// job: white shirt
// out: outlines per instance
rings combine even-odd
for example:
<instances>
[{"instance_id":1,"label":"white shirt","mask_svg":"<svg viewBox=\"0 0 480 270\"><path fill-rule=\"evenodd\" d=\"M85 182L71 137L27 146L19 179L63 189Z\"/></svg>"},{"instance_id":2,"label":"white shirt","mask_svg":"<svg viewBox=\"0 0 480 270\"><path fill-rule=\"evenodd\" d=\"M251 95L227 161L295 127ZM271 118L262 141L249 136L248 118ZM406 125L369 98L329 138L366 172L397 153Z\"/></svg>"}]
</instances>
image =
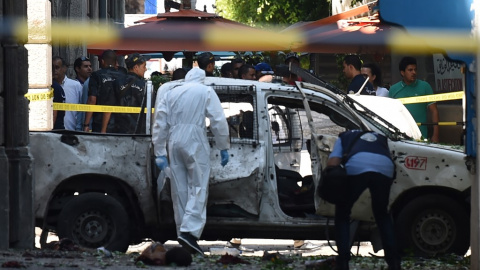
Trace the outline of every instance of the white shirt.
<instances>
[{"instance_id":1,"label":"white shirt","mask_svg":"<svg viewBox=\"0 0 480 270\"><path fill-rule=\"evenodd\" d=\"M381 87L377 87L376 92L376 96L380 96L387 97L389 96L389 91L385 88Z\"/></svg>"},{"instance_id":2,"label":"white shirt","mask_svg":"<svg viewBox=\"0 0 480 270\"><path fill-rule=\"evenodd\" d=\"M66 75L61 85L63 87L65 94L65 103L80 104L82 100L82 85L78 81L70 79ZM78 113L77 111L65 111L64 123L65 129L70 130L75 130Z\"/></svg>"}]
</instances>

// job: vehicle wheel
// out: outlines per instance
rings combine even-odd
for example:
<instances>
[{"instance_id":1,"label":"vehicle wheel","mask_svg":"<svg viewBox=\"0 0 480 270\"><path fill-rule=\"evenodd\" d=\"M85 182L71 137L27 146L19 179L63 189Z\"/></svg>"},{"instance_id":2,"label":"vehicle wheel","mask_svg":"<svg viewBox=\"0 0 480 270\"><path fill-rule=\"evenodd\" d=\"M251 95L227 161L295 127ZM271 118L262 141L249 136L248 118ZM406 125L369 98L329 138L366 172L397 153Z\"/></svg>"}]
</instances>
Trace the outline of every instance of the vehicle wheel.
<instances>
[{"instance_id":1,"label":"vehicle wheel","mask_svg":"<svg viewBox=\"0 0 480 270\"><path fill-rule=\"evenodd\" d=\"M465 208L458 202L448 197L439 195L428 195L417 198L406 205L397 216L395 222L395 228L399 249L403 254L412 252L416 255L423 256L429 256L447 253L454 253L460 255L464 255L467 251L470 245L469 232L470 228L469 223L469 216Z\"/></svg>"},{"instance_id":2,"label":"vehicle wheel","mask_svg":"<svg viewBox=\"0 0 480 270\"><path fill-rule=\"evenodd\" d=\"M68 202L61 211L58 220L58 234L59 238L68 238L72 240L81 247L88 248L97 248L102 246L111 251L118 251L125 252L128 248L130 241L130 226L129 217L123 205L115 199L113 197L99 193L87 193L75 197Z\"/></svg>"}]
</instances>

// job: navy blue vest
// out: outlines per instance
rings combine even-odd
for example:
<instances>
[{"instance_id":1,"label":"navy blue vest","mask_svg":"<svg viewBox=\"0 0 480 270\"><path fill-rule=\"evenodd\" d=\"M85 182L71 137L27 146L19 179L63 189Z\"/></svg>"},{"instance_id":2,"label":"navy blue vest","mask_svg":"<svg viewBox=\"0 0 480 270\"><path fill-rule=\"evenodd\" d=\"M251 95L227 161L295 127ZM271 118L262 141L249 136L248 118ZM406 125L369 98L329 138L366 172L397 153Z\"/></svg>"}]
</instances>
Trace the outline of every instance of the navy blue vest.
<instances>
[{"instance_id":1,"label":"navy blue vest","mask_svg":"<svg viewBox=\"0 0 480 270\"><path fill-rule=\"evenodd\" d=\"M348 154L344 159L344 164L352 156L360 152L368 152L383 155L391 159L387 138L384 136L374 132L366 132L358 130L354 130L352 131L347 131L340 134L339 137L341 138L343 155ZM375 141L371 142L358 138L353 146L350 146L355 139L358 135L363 134L367 133L373 134L377 138ZM345 153L349 147L351 148L349 153Z\"/></svg>"}]
</instances>

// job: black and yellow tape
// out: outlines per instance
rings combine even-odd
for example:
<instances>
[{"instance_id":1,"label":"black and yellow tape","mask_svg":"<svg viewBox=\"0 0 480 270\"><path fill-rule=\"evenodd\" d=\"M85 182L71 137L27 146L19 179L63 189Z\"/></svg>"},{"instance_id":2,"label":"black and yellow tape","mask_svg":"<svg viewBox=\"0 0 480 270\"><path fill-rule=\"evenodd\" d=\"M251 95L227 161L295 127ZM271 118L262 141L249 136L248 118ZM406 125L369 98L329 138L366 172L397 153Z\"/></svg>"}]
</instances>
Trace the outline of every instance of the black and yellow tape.
<instances>
[{"instance_id":1,"label":"black and yellow tape","mask_svg":"<svg viewBox=\"0 0 480 270\"><path fill-rule=\"evenodd\" d=\"M25 97L31 101L37 101L48 100L52 98L53 98L53 88L51 88L48 92L36 93L29 93L25 94Z\"/></svg>"},{"instance_id":2,"label":"black and yellow tape","mask_svg":"<svg viewBox=\"0 0 480 270\"><path fill-rule=\"evenodd\" d=\"M90 112L101 112L124 113L140 113L140 107L107 106L99 105L76 104L64 103L53 103L53 110L75 111ZM439 94L402 98L398 99L404 104L423 103L432 102L461 99L465 96L463 91L454 92ZM35 93L37 94L29 93L25 94L25 97L32 101L38 101L47 100L53 98L53 88L49 91L44 93ZM444 125L458 125L456 124L451 124L455 122L445 122L443 123L449 123ZM438 125L442 125L439 122Z\"/></svg>"},{"instance_id":3,"label":"black and yellow tape","mask_svg":"<svg viewBox=\"0 0 480 270\"><path fill-rule=\"evenodd\" d=\"M439 122L421 123L417 123L418 126L431 126L435 125L442 126L451 126L462 125L466 124L463 122L457 122L451 121L449 122Z\"/></svg>"},{"instance_id":4,"label":"black and yellow tape","mask_svg":"<svg viewBox=\"0 0 480 270\"><path fill-rule=\"evenodd\" d=\"M439 94L421 96L417 96L405 98L400 98L397 100L399 100L404 104L422 103L431 102L432 102L461 99L465 96L463 91L457 91L459 92L454 92Z\"/></svg>"},{"instance_id":5,"label":"black and yellow tape","mask_svg":"<svg viewBox=\"0 0 480 270\"><path fill-rule=\"evenodd\" d=\"M93 112L101 112L124 113L139 113L141 109L140 107L134 107L114 106L94 105L80 104L62 103L58 103L54 102L53 105L53 110L70 111ZM40 93L28 93L24 96L31 101L41 101L48 100L53 98L53 89L49 90L51 91Z\"/></svg>"},{"instance_id":6,"label":"black and yellow tape","mask_svg":"<svg viewBox=\"0 0 480 270\"><path fill-rule=\"evenodd\" d=\"M127 107L115 106L93 105L81 104L61 103L54 103L53 106L53 110L68 111L94 112L101 112L124 113L139 113L140 111L140 107Z\"/></svg>"},{"instance_id":7,"label":"black and yellow tape","mask_svg":"<svg viewBox=\"0 0 480 270\"><path fill-rule=\"evenodd\" d=\"M117 113L139 113L141 109L140 107L130 107L116 106L94 105L81 104L61 103L53 103L53 110L68 111L94 112L103 112L108 113L106 112ZM146 108L145 111L146 113ZM152 111L153 113L153 108Z\"/></svg>"}]
</instances>

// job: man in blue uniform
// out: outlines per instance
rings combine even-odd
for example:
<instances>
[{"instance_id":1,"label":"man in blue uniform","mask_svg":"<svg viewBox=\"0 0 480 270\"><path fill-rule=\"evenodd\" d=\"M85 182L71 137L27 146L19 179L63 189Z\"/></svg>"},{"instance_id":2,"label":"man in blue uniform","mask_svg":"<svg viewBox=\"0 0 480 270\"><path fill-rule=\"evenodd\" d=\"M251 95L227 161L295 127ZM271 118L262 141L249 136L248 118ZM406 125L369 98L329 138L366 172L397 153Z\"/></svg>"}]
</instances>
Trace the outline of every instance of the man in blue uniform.
<instances>
[{"instance_id":1,"label":"man in blue uniform","mask_svg":"<svg viewBox=\"0 0 480 270\"><path fill-rule=\"evenodd\" d=\"M395 167L390 155L387 138L374 132L365 132L358 130L342 132L335 144L327 162L327 166L335 166L342 163L342 158L347 159L345 167L349 180L346 195L347 199L342 203L336 204L335 213L335 223L336 241L338 248L338 255L336 259L337 265L336 270L348 270L350 257L350 215L352 206L366 188L370 190L372 201L372 208L376 223L379 229L382 242L385 253L385 259L390 270L396 269L400 269L400 257L397 252L393 223L388 211L389 195L391 186L393 182ZM350 149L349 153L344 153L345 149Z\"/></svg>"}]
</instances>

